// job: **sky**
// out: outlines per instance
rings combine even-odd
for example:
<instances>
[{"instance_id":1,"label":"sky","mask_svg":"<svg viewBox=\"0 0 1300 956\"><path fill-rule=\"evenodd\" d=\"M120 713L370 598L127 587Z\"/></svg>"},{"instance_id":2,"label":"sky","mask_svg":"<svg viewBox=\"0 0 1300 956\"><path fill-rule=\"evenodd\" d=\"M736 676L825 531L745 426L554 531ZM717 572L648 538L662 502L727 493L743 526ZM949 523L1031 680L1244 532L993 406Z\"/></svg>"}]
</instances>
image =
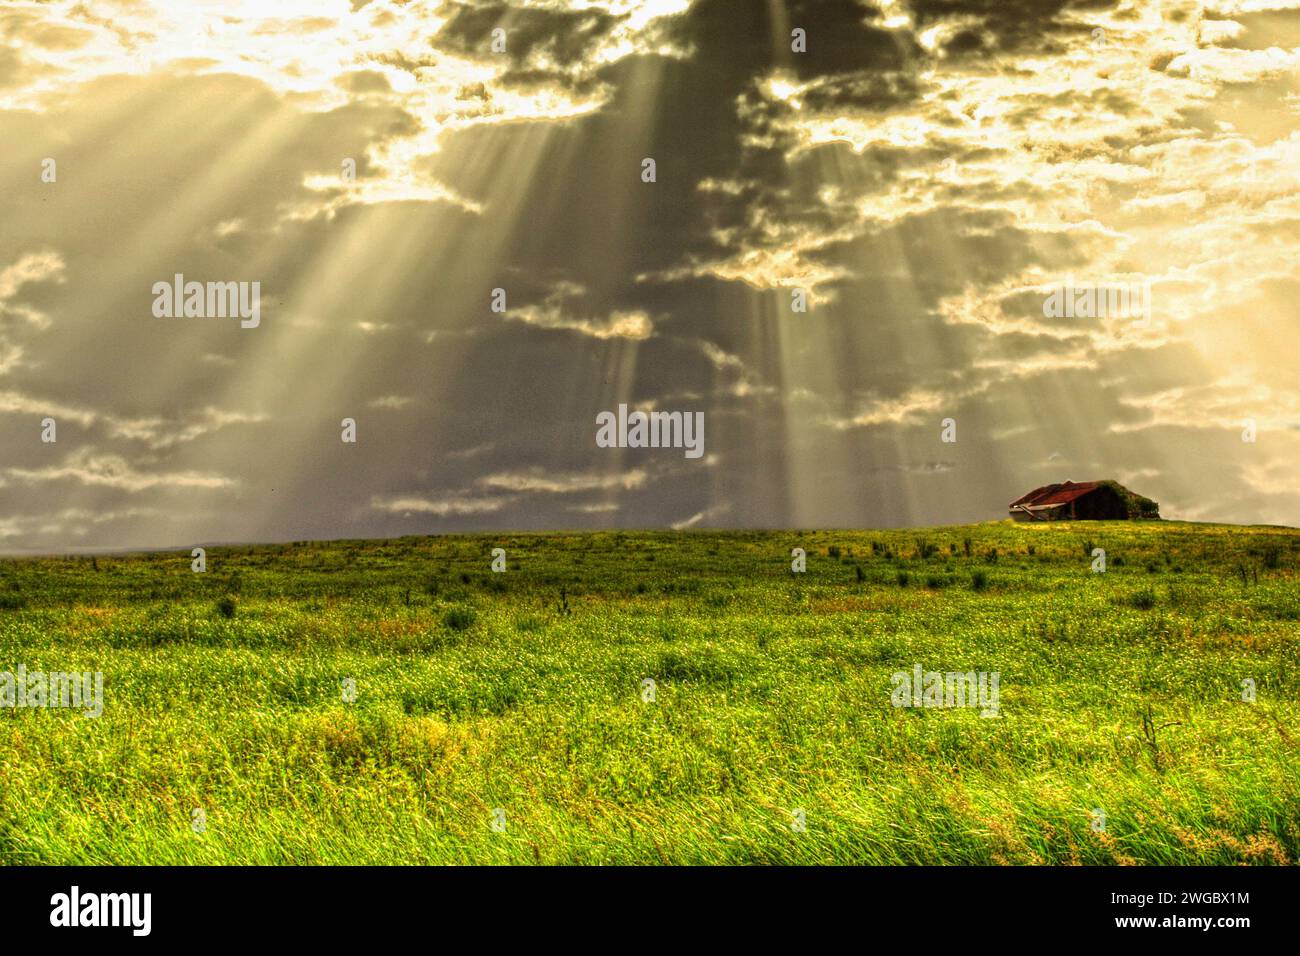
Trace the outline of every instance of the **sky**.
<instances>
[{"instance_id":1,"label":"sky","mask_svg":"<svg viewBox=\"0 0 1300 956\"><path fill-rule=\"evenodd\" d=\"M530 529L915 526L1005 519L1009 501L1047 482L1112 478L1157 501L1166 519L1300 525L1300 0L1085 2L1037 0L404 2L395 0L62 0L4 3L0 16L0 551L21 552ZM606 447L597 421L621 407L701 420L703 447ZM241 283L257 318L226 314L200 295L190 316L159 301L178 274L189 283Z\"/></svg>"}]
</instances>

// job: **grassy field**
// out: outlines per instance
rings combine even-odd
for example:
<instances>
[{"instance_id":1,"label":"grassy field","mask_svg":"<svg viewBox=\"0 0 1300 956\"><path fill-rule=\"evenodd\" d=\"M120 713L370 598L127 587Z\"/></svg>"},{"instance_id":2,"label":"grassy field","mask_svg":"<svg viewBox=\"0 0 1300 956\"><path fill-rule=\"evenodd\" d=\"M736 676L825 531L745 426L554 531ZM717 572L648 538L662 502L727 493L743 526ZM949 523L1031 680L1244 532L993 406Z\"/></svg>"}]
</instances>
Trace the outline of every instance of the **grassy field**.
<instances>
[{"instance_id":1,"label":"grassy field","mask_svg":"<svg viewBox=\"0 0 1300 956\"><path fill-rule=\"evenodd\" d=\"M0 671L102 671L105 709L98 719L67 709L0 708L0 863L657 863L1296 864L1300 854L1300 531L1171 523L994 524L906 531L486 535L211 548L206 573L192 573L189 553L0 560ZM977 709L892 706L893 673L924 670L998 672L1000 713L985 719ZM791 548L807 549L807 573L791 573ZM491 573L492 548L507 550L507 572ZM1107 550L1107 572L1092 573L1093 547ZM1254 680L1255 701L1243 701L1244 680Z\"/></svg>"}]
</instances>

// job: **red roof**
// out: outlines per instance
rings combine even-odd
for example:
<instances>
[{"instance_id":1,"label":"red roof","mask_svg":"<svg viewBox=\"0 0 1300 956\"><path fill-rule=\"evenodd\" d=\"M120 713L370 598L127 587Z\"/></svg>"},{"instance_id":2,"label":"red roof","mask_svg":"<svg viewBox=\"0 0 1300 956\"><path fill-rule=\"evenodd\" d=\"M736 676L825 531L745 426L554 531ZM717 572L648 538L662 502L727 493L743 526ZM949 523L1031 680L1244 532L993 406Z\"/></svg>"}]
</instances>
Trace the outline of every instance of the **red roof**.
<instances>
[{"instance_id":1,"label":"red roof","mask_svg":"<svg viewBox=\"0 0 1300 956\"><path fill-rule=\"evenodd\" d=\"M1009 508L1050 506L1067 504L1097 489L1101 483L1096 481L1075 483L1068 481L1063 483L1053 484L1041 487L1030 492L1010 504Z\"/></svg>"}]
</instances>

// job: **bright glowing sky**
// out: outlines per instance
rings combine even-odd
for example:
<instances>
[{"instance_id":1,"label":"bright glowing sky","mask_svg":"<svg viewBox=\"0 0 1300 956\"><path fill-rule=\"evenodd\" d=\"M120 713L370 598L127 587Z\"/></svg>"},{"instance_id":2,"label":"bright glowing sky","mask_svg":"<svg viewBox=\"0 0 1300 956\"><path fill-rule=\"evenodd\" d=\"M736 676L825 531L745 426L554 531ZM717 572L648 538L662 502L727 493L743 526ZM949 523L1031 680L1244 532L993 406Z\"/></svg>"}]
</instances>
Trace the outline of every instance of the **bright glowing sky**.
<instances>
[{"instance_id":1,"label":"bright glowing sky","mask_svg":"<svg viewBox=\"0 0 1300 956\"><path fill-rule=\"evenodd\" d=\"M1114 477L1160 502L1165 517L1300 525L1300 133L1300 0L1126 3L999 0L783 3L778 0L462 3L323 0L103 0L5 4L0 23L0 551L411 534L470 529L937 524L1003 518L1007 501L1043 482ZM705 412L705 454L596 447L596 414L618 406ZM262 323L153 317L151 286L179 272L194 280L261 282ZM1042 299L1058 283L1103 284L1148 279L1153 321L1044 317ZM343 417L357 420L357 444L339 441ZM791 290L806 289L811 311L791 312ZM657 160L657 183L640 181L642 158ZM791 51L791 29L807 30L807 53ZM943 419L957 420L957 443L940 442ZM488 308L495 287L507 290L506 314ZM45 417L57 420L57 443L40 441ZM491 52L493 29L505 29L506 53Z\"/></svg>"}]
</instances>

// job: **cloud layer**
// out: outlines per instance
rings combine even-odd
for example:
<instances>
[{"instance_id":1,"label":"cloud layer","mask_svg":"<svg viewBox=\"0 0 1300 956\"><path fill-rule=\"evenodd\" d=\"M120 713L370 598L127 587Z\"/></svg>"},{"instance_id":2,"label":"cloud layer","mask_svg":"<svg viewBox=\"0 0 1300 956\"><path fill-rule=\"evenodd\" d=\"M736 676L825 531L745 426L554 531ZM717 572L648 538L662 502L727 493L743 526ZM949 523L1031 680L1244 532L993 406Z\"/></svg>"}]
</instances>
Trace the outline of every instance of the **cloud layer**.
<instances>
[{"instance_id":1,"label":"cloud layer","mask_svg":"<svg viewBox=\"0 0 1300 956\"><path fill-rule=\"evenodd\" d=\"M1160 502L1166 517L1300 525L1300 381L1294 369L1300 330L1300 0L766 2L755 0L499 3L107 1L9 3L0 21L0 448L0 549L46 550L510 528L905 525L1000 519L1009 500L1045 482L1114 477ZM705 413L707 446L698 461L668 449L596 447L596 415L618 408ZM153 317L151 287L180 273L192 280L260 283L262 322ZM1144 289L1147 310L1048 315L1043 301L1061 288Z\"/></svg>"}]
</instances>

